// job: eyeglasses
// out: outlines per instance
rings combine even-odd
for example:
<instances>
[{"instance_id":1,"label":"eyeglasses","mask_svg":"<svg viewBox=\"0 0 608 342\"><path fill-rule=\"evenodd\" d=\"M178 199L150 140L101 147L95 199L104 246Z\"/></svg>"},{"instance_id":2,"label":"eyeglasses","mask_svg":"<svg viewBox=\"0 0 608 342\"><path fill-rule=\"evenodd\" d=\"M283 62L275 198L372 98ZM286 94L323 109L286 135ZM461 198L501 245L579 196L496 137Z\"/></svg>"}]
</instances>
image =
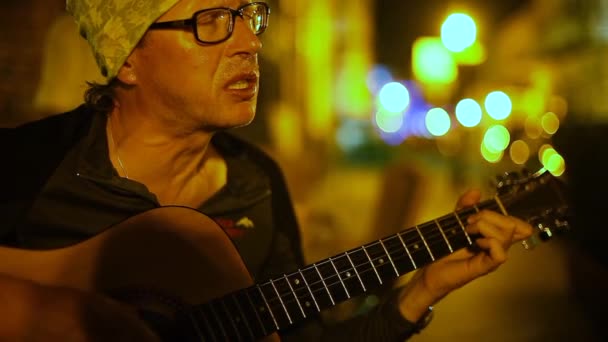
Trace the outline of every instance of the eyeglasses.
<instances>
[{"instance_id":1,"label":"eyeglasses","mask_svg":"<svg viewBox=\"0 0 608 342\"><path fill-rule=\"evenodd\" d=\"M262 34L268 26L268 20L270 13L270 8L266 3L260 2L255 2L244 5L235 10L228 8L211 8L198 11L194 13L190 19L161 22L153 23L148 29L165 29L191 27L196 39L200 42L206 44L214 44L222 42L230 38L234 30L236 16L240 16L251 31L256 35Z\"/></svg>"}]
</instances>

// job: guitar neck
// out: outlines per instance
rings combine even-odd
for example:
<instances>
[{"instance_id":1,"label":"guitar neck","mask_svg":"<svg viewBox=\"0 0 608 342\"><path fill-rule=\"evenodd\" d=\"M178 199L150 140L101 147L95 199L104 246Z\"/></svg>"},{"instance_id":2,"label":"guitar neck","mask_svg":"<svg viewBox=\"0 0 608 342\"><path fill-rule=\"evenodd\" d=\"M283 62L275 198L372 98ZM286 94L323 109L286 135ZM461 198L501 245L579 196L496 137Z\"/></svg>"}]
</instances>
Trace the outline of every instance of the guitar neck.
<instances>
[{"instance_id":1,"label":"guitar neck","mask_svg":"<svg viewBox=\"0 0 608 342\"><path fill-rule=\"evenodd\" d=\"M288 327L339 303L377 288L388 282L428 264L459 249L472 245L474 238L468 235L465 229L467 218L482 209L487 209L505 212L499 197L483 202L476 206L461 210L342 253L305 267L295 272L238 291L190 309L189 313L199 335L210 336L212 341L214 332L221 332L221 336L227 336L236 331L248 338L257 339Z\"/></svg>"}]
</instances>

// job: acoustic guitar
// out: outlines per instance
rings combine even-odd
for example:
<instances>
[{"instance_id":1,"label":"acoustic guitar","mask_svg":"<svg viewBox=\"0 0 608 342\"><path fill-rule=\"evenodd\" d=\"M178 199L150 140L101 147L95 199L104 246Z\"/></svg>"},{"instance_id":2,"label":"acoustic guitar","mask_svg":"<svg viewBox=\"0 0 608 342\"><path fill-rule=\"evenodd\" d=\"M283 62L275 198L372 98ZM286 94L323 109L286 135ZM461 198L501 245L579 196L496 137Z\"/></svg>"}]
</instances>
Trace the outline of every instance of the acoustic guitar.
<instances>
[{"instance_id":1,"label":"acoustic guitar","mask_svg":"<svg viewBox=\"0 0 608 342\"><path fill-rule=\"evenodd\" d=\"M525 176L508 175L500 180L496 196L475 206L460 210L342 253L270 280L254 284L231 240L213 220L193 210L179 207L163 207L139 214L81 243L61 249L37 251L0 247L0 272L50 285L62 286L107 294L137 308L157 331L180 331L174 339L182 341L254 341L264 339L277 340L277 333L347 299L360 295L462 248L472 246L476 238L465 231L466 218L484 208L523 218L539 229L533 240L525 242L529 246L567 228L568 207L561 181L544 171Z\"/></svg>"}]
</instances>

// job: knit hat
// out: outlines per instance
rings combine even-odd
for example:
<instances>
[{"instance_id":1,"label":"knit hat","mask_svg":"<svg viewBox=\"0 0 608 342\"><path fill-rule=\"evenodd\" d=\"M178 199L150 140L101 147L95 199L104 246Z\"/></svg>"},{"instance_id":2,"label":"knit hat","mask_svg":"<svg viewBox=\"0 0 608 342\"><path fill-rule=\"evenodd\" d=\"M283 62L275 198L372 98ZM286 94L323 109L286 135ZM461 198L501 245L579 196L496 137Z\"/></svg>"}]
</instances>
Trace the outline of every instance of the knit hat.
<instances>
[{"instance_id":1,"label":"knit hat","mask_svg":"<svg viewBox=\"0 0 608 342\"><path fill-rule=\"evenodd\" d=\"M180 0L66 0L66 9L75 19L81 35L87 40L92 49L96 61L103 76L109 81L116 76L120 68L141 39L150 25L177 3Z\"/></svg>"}]
</instances>

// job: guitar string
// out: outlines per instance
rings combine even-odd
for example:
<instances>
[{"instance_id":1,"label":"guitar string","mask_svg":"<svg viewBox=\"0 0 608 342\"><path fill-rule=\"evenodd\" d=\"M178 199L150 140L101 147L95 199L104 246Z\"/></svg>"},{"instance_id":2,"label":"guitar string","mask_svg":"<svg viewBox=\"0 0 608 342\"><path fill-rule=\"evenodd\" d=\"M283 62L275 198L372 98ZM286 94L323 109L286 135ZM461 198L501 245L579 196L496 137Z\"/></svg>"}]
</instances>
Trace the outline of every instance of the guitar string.
<instances>
[{"instance_id":1,"label":"guitar string","mask_svg":"<svg viewBox=\"0 0 608 342\"><path fill-rule=\"evenodd\" d=\"M405 260L411 263L408 255L402 253L404 249L402 245L398 248L387 248L388 254L380 251L379 256L370 256L371 260L355 265L355 268L347 268L338 273L327 276L323 278L325 282L321 289L312 289L323 283L319 280L309 284L313 296L324 293L331 287L341 285L343 282L356 277L357 274L363 278L383 266L388 267L391 263L385 261L379 265L377 265L380 260L385 260L389 254L395 264ZM431 250L439 245L447 247L446 242L441 233L427 236L427 243ZM405 242L413 258L422 252L426 256L430 257L429 251L424 248L413 249L413 247L422 243L422 239L417 239L415 243ZM295 292L301 292L308 293L308 289L299 289L295 291L282 292L281 296L285 304L292 304L295 300L290 300ZM270 301L273 307L279 307L277 300L273 297ZM318 268L329 264L329 262L324 262L317 265ZM391 279L398 278L396 274L391 273ZM368 247L380 245L378 243L374 243L366 246ZM354 272L349 276L342 276L349 272ZM449 229L460 227L455 225ZM391 254L400 253L396 257ZM261 286L267 285L264 282ZM420 267L415 267L412 271Z\"/></svg>"},{"instance_id":2,"label":"guitar string","mask_svg":"<svg viewBox=\"0 0 608 342\"><path fill-rule=\"evenodd\" d=\"M312 294L312 299L316 301L320 294L328 293L330 287L341 285L341 282L348 279L338 279L328 284L328 280L338 277L338 273L324 278L323 278L326 282L321 289L313 289L314 285L318 285L322 283L320 280L309 284L308 289L301 287L294 291L281 292L279 295L283 302L276 296L269 298L266 303L272 312L288 312L288 306L297 302L298 293L304 292L307 295L309 295L309 289ZM366 262L356 265L356 267L368 267L359 271L359 275L365 276L367 273L375 271L371 263L387 256L386 255L375 258L372 258L372 262ZM429 237L427 243L429 243L429 247L433 246L434 247L440 243L445 246L445 240L441 239L437 239L433 237ZM403 245L401 248L391 249L389 253L399 252L403 250ZM401 256L392 260L396 261L400 261L408 256ZM258 285L261 287L271 283L269 281ZM392 275L390 279L396 279L397 275ZM339 273L341 274L353 269L349 269ZM417 252L425 251L425 249L419 249ZM254 313L259 316L257 308ZM452 227L453 228L459 227L459 224ZM441 234L435 234L436 238ZM420 243L419 238L416 243ZM227 318L232 320L232 316ZM224 298L220 298L219 300L224 300ZM208 303L204 305L211 305Z\"/></svg>"},{"instance_id":3,"label":"guitar string","mask_svg":"<svg viewBox=\"0 0 608 342\"><path fill-rule=\"evenodd\" d=\"M400 245L396 248L387 248L387 253L381 252L381 255L361 264L355 265L355 269L348 268L340 272L323 278L325 282L322 289L312 289L322 283L321 280L308 284L308 289L300 287L293 291L280 292L279 295L283 301L283 304L276 295L269 299L267 303L272 310L287 310L287 305L294 304L297 300L298 292L303 292L307 294L312 291L313 300L318 294L328 292L330 287L340 285L346 280L356 277L357 271L359 275L364 275L378 268L372 264L395 253L399 253L397 257L392 257L393 262L402 261L409 256L402 254L404 247ZM448 231L455 229L462 231L460 222L454 217L452 213L441 217L436 220L445 224L432 232L437 233L426 235L425 238L430 249L439 245L447 247L446 240L440 230L441 229ZM387 241L392 238L396 238L398 234L402 236L409 233L414 236L412 239L404 239L404 242L408 248L419 244L423 241L415 230L415 228L412 228L364 246L367 247L378 246L381 241ZM498 209L499 207L495 202L488 200L477 207L481 209ZM475 208L468 208L454 213L465 220L470 214L462 214L465 212L476 212ZM434 222L427 222L417 227L423 229L432 226L436 226ZM415 254L423 251L430 256L429 251L425 249L418 248L409 254ZM356 273L343 279L341 275L351 271ZM327 260L317 264L317 267L327 265L331 262ZM393 274L390 279L394 279L399 276ZM270 283L270 281L259 285L261 287ZM379 266L386 266L390 263L384 263ZM446 225L445 221L451 222ZM359 270L360 266L365 268ZM463 231L462 236L466 236ZM303 270L312 269L310 267ZM416 269L409 270L408 273ZM286 276L294 275L298 272ZM334 282L333 278L338 278Z\"/></svg>"},{"instance_id":4,"label":"guitar string","mask_svg":"<svg viewBox=\"0 0 608 342\"><path fill-rule=\"evenodd\" d=\"M371 272L376 272L378 267L391 265L388 263L381 263L380 266L374 266L376 262L389 256L395 265L404 259L409 259L409 255L403 253L404 246L400 244L395 248L387 247L386 252L380 251L379 256L370 257L371 261L364 262L344 270L308 284L307 288L299 287L295 290L289 290L278 292L279 296L273 296L266 302L272 311L287 311L287 306L298 302L299 293L303 292L307 295L312 294L312 298L315 302L320 293L330 293L329 288L343 284L357 275L364 276ZM479 209L487 209L494 210L500 208L496 201L488 200L479 204L479 206L465 209L445 215L436 219L439 226L434 222L429 222L418 225L418 230L434 226L433 234L423 235L429 248L425 249L418 248L409 254L425 251L430 258L432 248L441 245L447 247L446 241L447 237L441 231L449 231L453 229L462 232L462 237L466 236L459 221L454 215L465 220ZM412 247L419 246L423 241L414 227L363 246L369 248L380 245L380 241L387 241L400 235L408 250ZM398 275L391 273L389 280L395 279L400 276L420 268L415 266L414 269ZM319 268L330 264L331 260L327 259L315 265ZM349 272L355 272L354 276L342 278L342 275ZM323 288L317 289L312 288L324 282ZM412 234L413 238L402 238L407 234ZM269 281L258 285L262 287L271 283ZM300 272L295 272L285 276L289 279L289 275L294 275ZM312 270L311 266L300 271ZM391 254L398 253L396 257ZM256 308L256 315L259 315ZM449 224L444 224L449 220ZM363 283L363 278L359 281ZM443 222L443 227L440 222Z\"/></svg>"},{"instance_id":5,"label":"guitar string","mask_svg":"<svg viewBox=\"0 0 608 342\"><path fill-rule=\"evenodd\" d=\"M448 220L452 222L439 228L435 223L425 223L417 227L421 228L436 227L438 228L433 230L434 234L424 235L430 250L431 248L440 245L447 247L446 240L440 230L449 231L456 228L460 233L462 227L459 221L450 214L437 219L441 222ZM409 234L413 236L411 239L403 239L410 253L415 253L424 252L429 256L429 251L425 248L410 248L420 244L424 241L420 237L414 228L412 228L368 244L362 247L368 248L376 246L380 246L380 241L387 241L392 238L395 238L399 235ZM396 248L391 249L387 248L387 254L380 249L380 256L356 265L355 268L362 266L372 266L371 264L385 258L390 255L398 252L398 258L393 257L393 261L398 260L408 257L402 253L404 249L403 245L399 244ZM316 264L318 268L331 264L328 259ZM347 268L343 271L339 272L340 275L355 270L352 268ZM322 279L327 280L338 276L338 274L333 274ZM309 284L309 286L318 285L322 283L320 280ZM358 273L361 274L367 271L373 271L373 266ZM496 208L489 206L482 209L499 209L497 205ZM329 284L330 286L340 284L340 281ZM336 256L332 260L343 257L341 254ZM295 272L285 276L293 275L299 272ZM292 292L287 291L287 297ZM313 268L309 267L302 271ZM265 285L265 282L260 285ZM389 263L383 263L388 265Z\"/></svg>"}]
</instances>

